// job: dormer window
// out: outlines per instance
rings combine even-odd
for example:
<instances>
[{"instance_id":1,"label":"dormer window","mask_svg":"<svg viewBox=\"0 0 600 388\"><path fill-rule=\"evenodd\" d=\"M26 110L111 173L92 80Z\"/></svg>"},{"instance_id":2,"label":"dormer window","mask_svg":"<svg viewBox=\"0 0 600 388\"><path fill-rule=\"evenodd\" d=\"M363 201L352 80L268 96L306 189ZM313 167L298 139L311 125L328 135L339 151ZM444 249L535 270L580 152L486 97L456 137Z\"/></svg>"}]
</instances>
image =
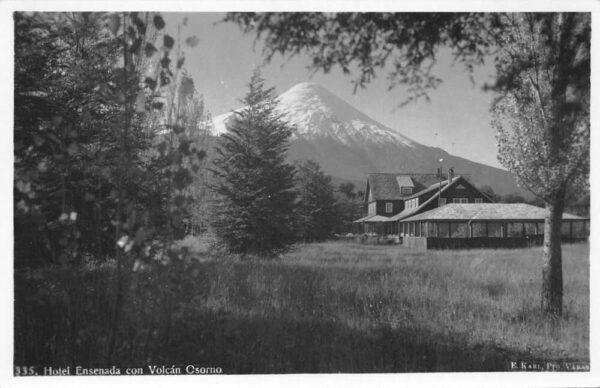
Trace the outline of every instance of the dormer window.
<instances>
[{"instance_id":1,"label":"dormer window","mask_svg":"<svg viewBox=\"0 0 600 388\"><path fill-rule=\"evenodd\" d=\"M401 187L401 194L404 195L409 195L413 193L413 187L408 187L405 186Z\"/></svg>"},{"instance_id":2,"label":"dormer window","mask_svg":"<svg viewBox=\"0 0 600 388\"><path fill-rule=\"evenodd\" d=\"M393 209L393 204L390 202L386 202L385 205L385 212L388 213L392 213Z\"/></svg>"}]
</instances>

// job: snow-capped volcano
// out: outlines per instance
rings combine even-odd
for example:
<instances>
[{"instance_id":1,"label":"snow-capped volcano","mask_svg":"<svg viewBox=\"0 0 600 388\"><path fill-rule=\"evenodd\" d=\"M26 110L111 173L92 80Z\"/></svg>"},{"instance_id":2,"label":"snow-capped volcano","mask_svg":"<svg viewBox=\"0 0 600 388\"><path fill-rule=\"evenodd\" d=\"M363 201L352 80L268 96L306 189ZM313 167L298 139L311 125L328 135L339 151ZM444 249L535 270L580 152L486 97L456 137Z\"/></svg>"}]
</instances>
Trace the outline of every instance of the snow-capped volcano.
<instances>
[{"instance_id":1,"label":"snow-capped volcano","mask_svg":"<svg viewBox=\"0 0 600 388\"><path fill-rule=\"evenodd\" d=\"M366 143L381 144L401 144L405 146L415 146L413 141L378 122L361 112L319 84L310 82L306 82L295 85L278 98L277 110L283 114L285 119L296 128L292 138L328 138L349 146ZM220 134L226 131L226 124L232 117L233 113L227 113L214 118L214 134Z\"/></svg>"},{"instance_id":2,"label":"snow-capped volcano","mask_svg":"<svg viewBox=\"0 0 600 388\"><path fill-rule=\"evenodd\" d=\"M319 84L306 82L296 85L278 97L277 109L294 128L288 152L289 161L308 159L316 161L331 176L356 182L364 182L368 172L436 173L439 164L439 158L444 158L445 168L454 167L456 173L464 175L477 186L489 185L499 194L519 193L525 195L524 191L517 186L515 178L509 172L452 155L439 148L430 147L416 142L371 118L346 102ZM214 117L214 135L225 133L227 122L233 118L233 112Z\"/></svg>"}]
</instances>

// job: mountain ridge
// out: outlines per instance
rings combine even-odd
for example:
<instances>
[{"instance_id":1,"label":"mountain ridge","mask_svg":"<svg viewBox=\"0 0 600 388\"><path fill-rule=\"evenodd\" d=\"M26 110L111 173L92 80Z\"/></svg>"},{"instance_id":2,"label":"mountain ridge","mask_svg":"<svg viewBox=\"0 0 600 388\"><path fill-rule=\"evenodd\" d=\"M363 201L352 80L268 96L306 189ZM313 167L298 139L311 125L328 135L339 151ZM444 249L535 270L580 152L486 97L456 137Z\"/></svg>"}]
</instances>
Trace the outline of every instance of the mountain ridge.
<instances>
[{"instance_id":1,"label":"mountain ridge","mask_svg":"<svg viewBox=\"0 0 600 388\"><path fill-rule=\"evenodd\" d=\"M325 172L336 177L353 181L366 180L367 173L378 172L398 172L435 173L440 164L438 160L443 159L443 168L453 167L457 174L471 174L472 182L478 187L489 185L499 195L513 194L530 195L518 186L514 177L510 172L461 157L450 154L442 149L421 144L378 122L351 105L318 83L307 82L295 85L278 97L277 109L294 128L288 153L288 160L311 159L319 163ZM233 111L214 118L215 135L226 131L227 122L233 117Z\"/></svg>"}]
</instances>

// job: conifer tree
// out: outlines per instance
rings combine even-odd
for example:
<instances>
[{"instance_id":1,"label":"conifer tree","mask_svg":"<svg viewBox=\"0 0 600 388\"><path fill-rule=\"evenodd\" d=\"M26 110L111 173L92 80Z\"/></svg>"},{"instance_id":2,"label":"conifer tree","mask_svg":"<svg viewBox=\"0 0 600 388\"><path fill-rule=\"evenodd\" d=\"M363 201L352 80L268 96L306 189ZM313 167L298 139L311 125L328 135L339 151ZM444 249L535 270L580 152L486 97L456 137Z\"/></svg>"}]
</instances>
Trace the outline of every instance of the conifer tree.
<instances>
[{"instance_id":1,"label":"conifer tree","mask_svg":"<svg viewBox=\"0 0 600 388\"><path fill-rule=\"evenodd\" d=\"M304 242L321 241L326 239L332 235L339 220L339 214L333 187L331 183L331 178L322 171L319 164L311 160L307 160L297 165L296 184L299 198L298 205L298 230L300 237Z\"/></svg>"},{"instance_id":2,"label":"conifer tree","mask_svg":"<svg viewBox=\"0 0 600 388\"><path fill-rule=\"evenodd\" d=\"M295 240L294 222L295 212L294 167L285 162L285 155L292 129L275 110L274 88L265 88L264 81L259 72L255 71L249 84L249 90L242 102L246 107L240 112L235 112L233 119L227 125L228 132L220 137L212 170L216 178L212 187L218 198L213 209L212 225L218 238L223 242L229 251L244 254L274 255L285 251Z\"/></svg>"}]
</instances>

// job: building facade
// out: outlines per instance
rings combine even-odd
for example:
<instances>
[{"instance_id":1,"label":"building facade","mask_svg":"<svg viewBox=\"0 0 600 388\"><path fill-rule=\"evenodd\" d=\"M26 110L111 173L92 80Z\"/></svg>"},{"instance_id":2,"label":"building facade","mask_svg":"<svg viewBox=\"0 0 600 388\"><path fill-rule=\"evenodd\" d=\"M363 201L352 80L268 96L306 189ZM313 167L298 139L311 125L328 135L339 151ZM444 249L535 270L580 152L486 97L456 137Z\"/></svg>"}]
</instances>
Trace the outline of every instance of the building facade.
<instances>
[{"instance_id":1,"label":"building facade","mask_svg":"<svg viewBox=\"0 0 600 388\"><path fill-rule=\"evenodd\" d=\"M364 201L367 215L354 222L359 233L388 234L398 234L398 220L449 203L489 203L493 201L469 182L464 176L441 176L437 174L408 174L374 173L368 175Z\"/></svg>"},{"instance_id":2,"label":"building facade","mask_svg":"<svg viewBox=\"0 0 600 388\"><path fill-rule=\"evenodd\" d=\"M367 214L354 222L358 233L374 236L385 236L388 240L392 238L410 247L426 248L491 247L524 246L541 243L543 239L543 226L545 210L528 204L498 204L479 190L465 177L450 174L446 177L432 174L379 174L369 174L364 201ZM584 239L589 235L589 219L564 213L562 222L563 238L572 241Z\"/></svg>"}]
</instances>

